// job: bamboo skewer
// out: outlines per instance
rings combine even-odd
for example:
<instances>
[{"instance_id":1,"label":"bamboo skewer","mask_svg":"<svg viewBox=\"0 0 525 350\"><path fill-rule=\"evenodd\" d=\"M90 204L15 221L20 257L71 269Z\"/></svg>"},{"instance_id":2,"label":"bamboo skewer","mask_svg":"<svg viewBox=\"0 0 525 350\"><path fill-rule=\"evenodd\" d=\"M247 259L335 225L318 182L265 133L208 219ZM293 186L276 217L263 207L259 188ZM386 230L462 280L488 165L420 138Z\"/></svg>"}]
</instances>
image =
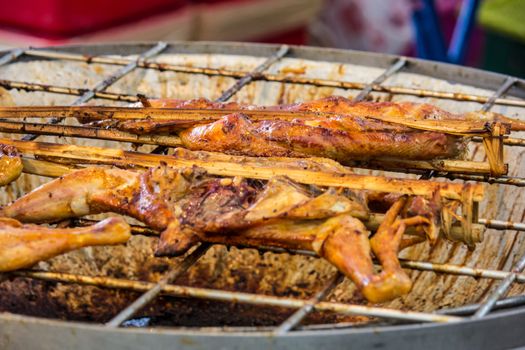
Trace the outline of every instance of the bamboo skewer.
<instances>
[{"instance_id":1,"label":"bamboo skewer","mask_svg":"<svg viewBox=\"0 0 525 350\"><path fill-rule=\"evenodd\" d=\"M162 163L177 167L201 167L213 175L226 176L239 176L267 180L275 176L286 176L294 181L305 184L324 186L344 187L359 190L371 190L416 195L431 196L435 190L439 190L442 197L452 199L461 200L461 196L464 186L460 184L403 179L399 179L353 174L338 174L316 171L293 169L284 167L259 166L255 163L245 164L235 162L201 160L197 159L189 160L174 157L104 148L83 146L66 145L38 142L27 142L8 139L0 139L0 143L12 145L18 148L22 154L31 154L37 157L49 157L55 159L70 161L76 164L107 164L123 166L142 166L146 167L157 166ZM480 201L483 197L483 187L478 184L473 186L473 201Z\"/></svg>"},{"instance_id":2,"label":"bamboo skewer","mask_svg":"<svg viewBox=\"0 0 525 350\"><path fill-rule=\"evenodd\" d=\"M167 108L138 107L68 106L32 107L0 107L0 118L15 118L19 119L28 118L77 118L91 120L106 120L110 119L117 120L145 119L163 121L170 121L174 123L179 123L181 127L185 128L204 123L213 121L225 115L235 113L242 113L256 120L281 119L287 120L300 118L305 119L332 116L341 116L341 113L290 111L231 109L189 109ZM484 136L488 137L492 135L491 130L487 128L487 121L457 120L447 120L445 124L443 121L424 119L396 118L377 115L372 115L365 117L420 130L432 131L465 136ZM510 133L510 125L502 123L504 133Z\"/></svg>"},{"instance_id":3,"label":"bamboo skewer","mask_svg":"<svg viewBox=\"0 0 525 350\"><path fill-rule=\"evenodd\" d=\"M146 144L176 147L181 146L180 138L176 136L164 135L138 135L114 129L106 129L87 126L69 125L62 125L38 123L4 121L0 120L0 132L6 132L24 134L48 135L68 137L75 137L95 139L99 139L140 144Z\"/></svg>"},{"instance_id":4,"label":"bamboo skewer","mask_svg":"<svg viewBox=\"0 0 525 350\"><path fill-rule=\"evenodd\" d=\"M74 167L41 160L33 159L22 158L23 170L24 173L42 176L49 177L59 177L68 174L78 169Z\"/></svg>"},{"instance_id":5,"label":"bamboo skewer","mask_svg":"<svg viewBox=\"0 0 525 350\"><path fill-rule=\"evenodd\" d=\"M384 214L372 214L368 220L361 220L365 225L369 231L375 232L381 223L384 219ZM131 225L131 233L134 235L155 236L159 236L160 232L154 230L144 226L135 225ZM77 219L73 221L73 226L87 226L95 224L99 222L95 220L83 219ZM478 237L482 238L482 233L485 228L485 224L473 224L473 229ZM453 236L458 237L462 235L462 228L458 225L453 225L451 229ZM407 234L412 234L416 231L414 227L408 227L405 232Z\"/></svg>"},{"instance_id":6,"label":"bamboo skewer","mask_svg":"<svg viewBox=\"0 0 525 350\"><path fill-rule=\"evenodd\" d=\"M0 132L6 132L23 134L28 133L38 135L48 135L70 137L76 137L94 139L99 139L122 142L128 142L136 144L145 144L174 147L178 147L183 146L179 137L168 135L138 135L113 129L107 129L88 126L68 125L53 125L49 124L12 121L4 121L0 120ZM429 161L380 159L367 162L366 164L355 163L361 166L387 170L410 169L433 170L459 173L490 174L490 165L485 162L480 162L448 159Z\"/></svg>"},{"instance_id":7,"label":"bamboo skewer","mask_svg":"<svg viewBox=\"0 0 525 350\"><path fill-rule=\"evenodd\" d=\"M489 163L484 162L457 160L442 159L426 161L422 160L407 160L380 159L376 160L372 160L366 163L368 165L376 169L391 171L402 171L408 169L435 170L437 171L467 174L489 174L491 169Z\"/></svg>"}]
</instances>

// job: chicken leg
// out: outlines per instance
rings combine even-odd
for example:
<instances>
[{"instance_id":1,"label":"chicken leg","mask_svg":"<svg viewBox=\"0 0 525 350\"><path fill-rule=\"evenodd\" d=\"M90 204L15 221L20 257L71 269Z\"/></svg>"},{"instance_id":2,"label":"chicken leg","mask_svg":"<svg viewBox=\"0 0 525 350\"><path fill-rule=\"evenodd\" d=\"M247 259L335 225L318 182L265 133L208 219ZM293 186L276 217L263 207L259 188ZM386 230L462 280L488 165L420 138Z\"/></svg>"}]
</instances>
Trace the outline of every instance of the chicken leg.
<instances>
[{"instance_id":1,"label":"chicken leg","mask_svg":"<svg viewBox=\"0 0 525 350\"><path fill-rule=\"evenodd\" d=\"M24 225L15 219L0 218L0 272L4 272L29 267L40 261L83 247L101 245L108 245L124 243L130 238L130 226L121 218L114 217L102 221L92 226L77 228L50 228L29 224Z\"/></svg>"}]
</instances>

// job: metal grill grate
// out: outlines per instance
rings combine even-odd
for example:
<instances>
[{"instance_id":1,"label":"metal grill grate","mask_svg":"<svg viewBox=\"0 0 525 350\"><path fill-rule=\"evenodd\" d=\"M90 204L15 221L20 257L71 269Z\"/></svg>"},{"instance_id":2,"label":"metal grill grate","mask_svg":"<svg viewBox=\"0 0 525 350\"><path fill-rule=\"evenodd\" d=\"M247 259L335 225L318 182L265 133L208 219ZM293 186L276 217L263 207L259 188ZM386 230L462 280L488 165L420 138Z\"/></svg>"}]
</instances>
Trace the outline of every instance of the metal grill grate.
<instances>
[{"instance_id":1,"label":"metal grill grate","mask_svg":"<svg viewBox=\"0 0 525 350\"><path fill-rule=\"evenodd\" d=\"M362 315L387 319L417 322L455 322L463 320L465 315L473 314L473 318L483 317L494 308L510 304L517 306L525 303L523 296L502 300L512 283L525 283L525 274L521 273L525 265L525 257L521 258L511 272L473 268L459 265L430 263L421 261L402 260L402 266L407 269L498 280L503 281L482 304L465 306L459 309L432 313L405 311L380 307L371 307L322 301L343 279L338 272L309 300L180 286L172 284L182 273L192 266L207 252L211 245L203 242L174 269L167 272L158 283L103 277L97 277L50 272L30 271L17 271L11 275L43 280L137 291L144 293L107 323L106 327L118 327L161 294L269 306L276 306L297 309L291 316L278 326L267 331L281 335L296 328L311 311L330 311L343 314ZM117 72L100 82L92 89L74 88L8 80L0 80L0 86L6 88L80 96L72 105L82 104L93 98L130 102L140 102L140 96L108 92L107 88L124 76L137 68L236 78L236 83L224 92L216 101L226 101L250 83L259 80L263 81L361 90L354 100L363 100L372 92L430 97L484 103L482 110L487 111L495 104L525 108L525 100L501 97L519 80L509 77L491 97L478 95L454 93L396 86L382 86L383 82L410 64L405 58L397 59L369 84L266 73L269 68L290 52L288 46L282 46L251 72L212 68L188 67L154 62L149 59L167 49L168 44L158 43L134 60L102 56L91 56L57 51L16 49L0 57L0 65L10 64L25 56L43 59L74 61L122 66ZM505 176L496 177L436 171L423 176L434 176L519 186L525 186L525 179ZM113 132L111 140L157 145L153 153L161 153L169 146L177 146L177 138L139 136ZM525 231L525 224L479 218L479 223L493 229ZM52 125L62 122L57 118L46 126L50 135L86 137L104 139L104 131L63 134L53 131ZM31 129L31 123L24 123L23 133L29 133L23 140L34 140L38 135L31 135L32 130L46 130L43 126L36 125ZM312 252L292 251L275 248L258 248L262 251L270 251L283 253L312 255ZM16 132L12 122L0 120L0 130ZM525 142L519 139L506 139L506 145L524 146ZM88 128L78 126L69 130L83 130Z\"/></svg>"}]
</instances>

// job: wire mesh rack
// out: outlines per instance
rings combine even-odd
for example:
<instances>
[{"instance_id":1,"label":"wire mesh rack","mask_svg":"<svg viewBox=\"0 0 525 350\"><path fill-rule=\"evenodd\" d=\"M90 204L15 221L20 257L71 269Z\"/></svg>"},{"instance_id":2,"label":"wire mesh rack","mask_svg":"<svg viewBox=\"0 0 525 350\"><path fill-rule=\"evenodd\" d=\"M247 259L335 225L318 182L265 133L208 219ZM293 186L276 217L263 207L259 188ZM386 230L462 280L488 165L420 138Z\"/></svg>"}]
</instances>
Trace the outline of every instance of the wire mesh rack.
<instances>
[{"instance_id":1,"label":"wire mesh rack","mask_svg":"<svg viewBox=\"0 0 525 350\"><path fill-rule=\"evenodd\" d=\"M295 84L356 90L355 101L367 99L372 92L481 103L481 110L488 111L495 105L525 108L525 83L519 79L468 69L400 57L280 46L201 43L197 44L177 43L169 44L160 42L156 44L145 44L113 46L85 46L50 49L15 49L0 56L0 65L37 60L79 61L89 64L101 64L120 68L90 88L59 86L40 83L0 79L0 87L31 92L41 92L77 96L71 106L83 105L92 99L126 102L141 102L145 96L107 91L109 87L138 68L160 72L169 71L180 73L232 78L236 81L215 100L221 102L227 101L244 88L255 81L284 84ZM419 323L455 325L470 324L499 316L496 310L512 307L515 314L508 317L509 323L520 316L519 307L525 304L524 296L505 298L512 284L525 283L525 256L519 258L509 271L470 267L460 264L439 263L402 259L402 266L406 269L495 280L496 285L481 303L433 312L401 310L392 308L326 301L326 297L340 284L344 278L337 272L309 299L304 299L176 285L175 281L209 251L211 244L202 243L182 260L176 267L167 271L157 283L117 278L32 270L17 271L8 275L69 284L86 285L115 289L131 290L143 294L100 327L114 330L119 328L160 295L164 295L267 306L277 306L295 310L291 315L275 327L257 328L220 328L223 333L264 334L266 340L277 339L288 334L298 335L321 330L347 329L355 325L336 324L305 326L300 323L313 311L328 311L348 315L367 316L388 321L380 330L387 335L392 328L392 321L402 321L403 328L427 332ZM48 135L103 139L157 146L152 152L162 157L167 148L179 145L176 137L164 136L138 136L122 132L106 134L107 130L80 126L59 127L63 118L55 118L45 124L0 120L0 131L25 134L23 141L34 141L41 135ZM306 77L300 74L269 73L268 69L285 57L298 57L305 59L352 63L382 67L383 71L368 83ZM247 54L266 58L252 71L179 65L155 62L155 56L166 52L179 53ZM467 83L495 90L491 96L382 84L401 71L409 72ZM489 173L475 174L456 171L447 171L432 167L410 171L426 178L439 177L493 183L519 187L525 186L525 179L518 176L494 176ZM525 223L479 217L478 224L496 230L525 231ZM258 247L262 251L312 256L311 252ZM522 139L501 137L506 147L520 147L525 145ZM140 235L153 235L146 228L134 227L133 232ZM329 341L325 333L316 333L323 342ZM96 330L89 327L85 328L86 336ZM195 329L190 332L207 332L211 329ZM87 224L90 220L78 220L75 224ZM18 320L18 316L9 316L11 320ZM343 345L343 338L335 342ZM58 327L51 322L47 327ZM140 335L143 330L135 330Z\"/></svg>"}]
</instances>

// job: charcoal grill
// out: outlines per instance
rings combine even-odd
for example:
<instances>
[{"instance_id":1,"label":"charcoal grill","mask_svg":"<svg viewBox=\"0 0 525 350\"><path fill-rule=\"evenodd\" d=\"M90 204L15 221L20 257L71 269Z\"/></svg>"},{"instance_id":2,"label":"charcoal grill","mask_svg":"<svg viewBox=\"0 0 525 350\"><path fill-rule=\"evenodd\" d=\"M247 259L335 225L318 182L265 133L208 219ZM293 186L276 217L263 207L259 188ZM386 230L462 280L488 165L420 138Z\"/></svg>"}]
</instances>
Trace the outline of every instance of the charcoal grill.
<instances>
[{"instance_id":1,"label":"charcoal grill","mask_svg":"<svg viewBox=\"0 0 525 350\"><path fill-rule=\"evenodd\" d=\"M410 271L415 286L409 295L384 305L366 305L350 284L325 263L296 250L230 248L202 244L181 259L156 259L151 257L152 239L144 229L125 247L86 248L39 264L36 268L2 276L0 306L0 345L4 348L105 348L122 349L174 347L179 348L329 348L365 347L442 348L446 347L507 348L525 344L525 296L524 292L525 242L523 238L525 167L521 166L524 142L521 138L506 139L506 158L511 165L507 176L448 171L436 165L403 176L432 176L489 183L487 199L481 206L479 223L487 226L484 241L472 252L460 244L441 242L433 247L423 244L403 252L402 265ZM152 43L74 46L39 49L14 49L0 54L0 105L104 104L121 105L142 101L142 96L182 98L206 97L222 101L233 99L256 104L288 103L336 94L361 99L430 102L454 112L491 109L521 119L525 111L525 80L473 69L403 57L340 50L270 45L202 42L198 43ZM55 118L46 128L17 130L0 121L0 131L26 135L22 139L93 145L161 153L170 145L170 139L124 136L109 142L102 131L80 135L51 127L63 121ZM5 202L49 179L26 174L3 192L1 200ZM485 153L475 144L471 146L472 161L483 162ZM169 312L168 321L160 316Z\"/></svg>"}]
</instances>

